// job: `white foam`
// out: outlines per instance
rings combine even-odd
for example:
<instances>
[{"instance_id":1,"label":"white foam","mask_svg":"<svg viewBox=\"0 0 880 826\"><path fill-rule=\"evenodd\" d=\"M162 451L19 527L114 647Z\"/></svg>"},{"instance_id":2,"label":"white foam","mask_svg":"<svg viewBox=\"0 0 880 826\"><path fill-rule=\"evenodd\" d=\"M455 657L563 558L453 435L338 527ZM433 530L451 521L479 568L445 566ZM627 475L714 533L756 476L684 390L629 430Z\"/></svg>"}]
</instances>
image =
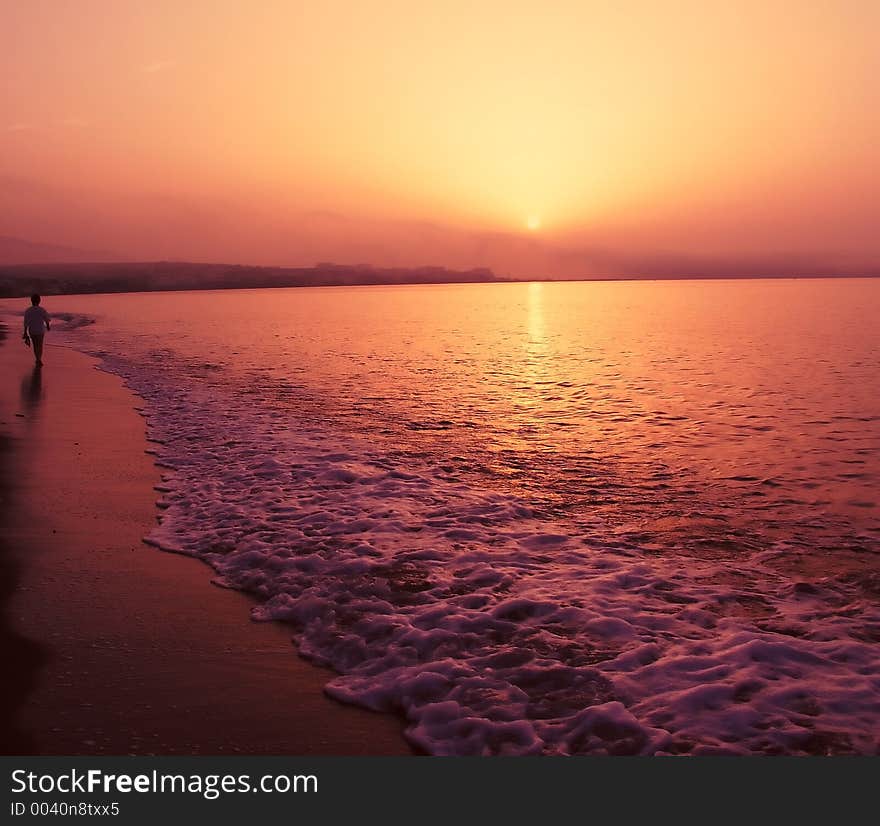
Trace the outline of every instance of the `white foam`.
<instances>
[{"instance_id":1,"label":"white foam","mask_svg":"<svg viewBox=\"0 0 880 826\"><path fill-rule=\"evenodd\" d=\"M428 465L399 467L372 442L262 408L246 396L107 355L105 363L144 398L151 448L164 468L160 523L147 540L165 550L201 557L216 570L219 583L250 592L257 600L253 618L290 622L302 654L340 672L326 689L336 699L406 716L410 741L434 754L874 753L880 746L880 659L876 655L880 609L853 584L829 577L802 587L763 564L784 550L769 548L748 567L660 555L576 535L569 524L541 519L517 497L469 486Z\"/></svg>"}]
</instances>

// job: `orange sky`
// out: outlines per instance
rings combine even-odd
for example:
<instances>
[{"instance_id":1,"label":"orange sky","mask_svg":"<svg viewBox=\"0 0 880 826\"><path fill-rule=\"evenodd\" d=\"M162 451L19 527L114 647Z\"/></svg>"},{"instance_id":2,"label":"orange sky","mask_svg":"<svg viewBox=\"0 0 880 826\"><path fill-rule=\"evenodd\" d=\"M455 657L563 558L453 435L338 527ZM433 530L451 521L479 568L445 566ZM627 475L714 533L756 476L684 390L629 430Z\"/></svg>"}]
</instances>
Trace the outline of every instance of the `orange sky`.
<instances>
[{"instance_id":1,"label":"orange sky","mask_svg":"<svg viewBox=\"0 0 880 826\"><path fill-rule=\"evenodd\" d=\"M880 266L880 234L875 229L880 176L879 2L867 0L541 2L384 2L89 0L31 0L3 4L0 28L0 234L143 259L168 258L296 265L320 261L488 266L517 275L586 275L605 269L649 268L657 260L792 261L855 269Z\"/></svg>"}]
</instances>

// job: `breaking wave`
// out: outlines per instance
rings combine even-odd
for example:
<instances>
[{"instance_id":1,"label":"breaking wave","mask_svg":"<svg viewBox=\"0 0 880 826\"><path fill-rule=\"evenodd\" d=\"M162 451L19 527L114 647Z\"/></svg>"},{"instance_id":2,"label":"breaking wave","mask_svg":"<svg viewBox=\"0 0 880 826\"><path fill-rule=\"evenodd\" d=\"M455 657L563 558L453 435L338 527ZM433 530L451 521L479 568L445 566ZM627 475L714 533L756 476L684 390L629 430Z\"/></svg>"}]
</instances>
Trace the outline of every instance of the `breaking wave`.
<instances>
[{"instance_id":1,"label":"breaking wave","mask_svg":"<svg viewBox=\"0 0 880 826\"><path fill-rule=\"evenodd\" d=\"M146 540L164 550L199 557L214 568L218 583L255 596L254 619L289 622L302 655L338 671L326 691L339 700L405 716L409 741L432 754L773 754L876 753L880 747L880 579L862 569L793 575L785 570L792 550L780 541L735 562L661 553L597 532L581 534L568 522L541 514L516 495L475 486L448 464L398 455L371 439L262 403L248 387L193 379L161 357L140 361L103 353L104 368L120 375L143 400L152 450L163 472L160 522Z\"/></svg>"}]
</instances>

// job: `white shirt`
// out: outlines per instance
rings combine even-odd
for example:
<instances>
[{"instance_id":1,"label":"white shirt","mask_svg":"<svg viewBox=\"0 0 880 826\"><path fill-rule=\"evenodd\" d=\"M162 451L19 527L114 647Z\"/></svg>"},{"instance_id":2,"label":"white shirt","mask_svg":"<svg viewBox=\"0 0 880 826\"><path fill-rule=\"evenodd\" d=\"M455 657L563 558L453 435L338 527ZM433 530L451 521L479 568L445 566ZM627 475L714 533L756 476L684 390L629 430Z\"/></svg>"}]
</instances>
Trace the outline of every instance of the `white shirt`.
<instances>
[{"instance_id":1,"label":"white shirt","mask_svg":"<svg viewBox=\"0 0 880 826\"><path fill-rule=\"evenodd\" d=\"M45 334L50 317L46 310L39 306L32 306L24 312L24 326L30 336L41 336Z\"/></svg>"}]
</instances>

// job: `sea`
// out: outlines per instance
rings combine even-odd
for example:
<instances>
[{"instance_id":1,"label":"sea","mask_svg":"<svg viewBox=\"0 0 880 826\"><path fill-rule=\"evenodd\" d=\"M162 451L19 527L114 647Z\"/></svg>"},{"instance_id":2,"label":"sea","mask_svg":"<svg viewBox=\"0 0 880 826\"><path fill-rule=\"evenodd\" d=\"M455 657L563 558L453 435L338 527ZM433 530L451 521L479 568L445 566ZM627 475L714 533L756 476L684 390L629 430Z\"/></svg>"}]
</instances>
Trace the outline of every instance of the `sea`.
<instances>
[{"instance_id":1,"label":"sea","mask_svg":"<svg viewBox=\"0 0 880 826\"><path fill-rule=\"evenodd\" d=\"M157 524L145 541L161 550L198 557L212 567L216 583L252 594L254 620L287 622L300 654L337 672L325 689L334 699L405 717L407 737L418 750L433 754L877 754L880 745L880 279L790 279L785 280L560 282L272 289L45 297L44 305L57 321L47 341L82 350L125 381L146 421L150 449L162 471Z\"/></svg>"}]
</instances>

